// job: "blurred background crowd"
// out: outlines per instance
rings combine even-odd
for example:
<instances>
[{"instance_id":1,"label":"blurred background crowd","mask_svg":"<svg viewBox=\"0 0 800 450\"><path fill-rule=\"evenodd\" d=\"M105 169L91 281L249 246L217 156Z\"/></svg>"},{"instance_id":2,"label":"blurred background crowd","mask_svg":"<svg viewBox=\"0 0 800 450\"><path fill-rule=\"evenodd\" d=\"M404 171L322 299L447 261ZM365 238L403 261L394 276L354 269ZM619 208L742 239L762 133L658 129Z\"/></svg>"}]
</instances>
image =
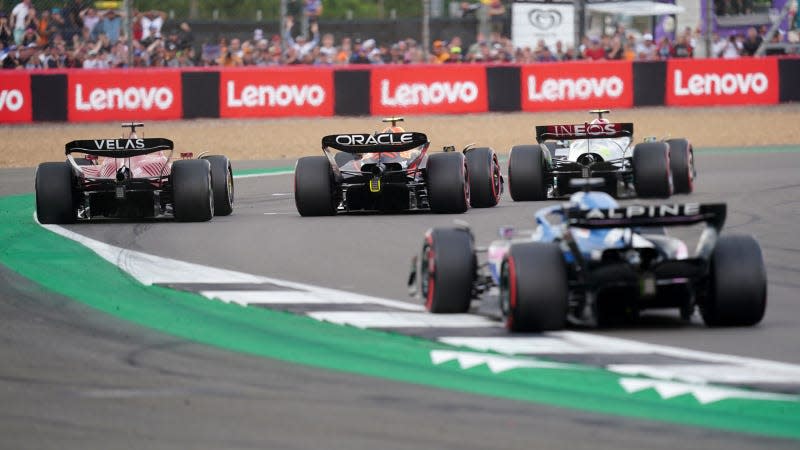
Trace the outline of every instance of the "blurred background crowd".
<instances>
[{"instance_id":1,"label":"blurred background crowd","mask_svg":"<svg viewBox=\"0 0 800 450\"><path fill-rule=\"evenodd\" d=\"M324 19L331 8L322 0L295 0L273 29L257 23L245 38L219 31L211 38L197 39L190 21L173 11L167 12L157 9L120 8L121 2L97 2L82 0L26 0L6 2L0 1L0 63L3 69L26 69L151 67L321 65L375 64L530 63L570 60L650 60L694 57L702 38L697 27L687 27L670 37L655 39L651 33L627 29L622 23L602 35L585 35L577 46L567 46L559 41L548 47L543 39L534 46L515 47L510 37L509 1L485 0L457 3L455 8L466 20L480 10L487 14L489 27L466 36L449 33L445 30L433 30L429 48L412 37L384 42L352 29L353 33L332 32L325 30ZM714 34L710 57L733 58L752 56L768 34L767 25L747 27L747 32L721 37ZM716 15L747 14L752 8L752 0L715 0ZM771 39L774 43L788 40L785 32L778 32ZM131 21L132 40L125 33L128 13ZM156 2L132 2L136 6L143 5ZM331 16L341 16L341 11L333 10ZM197 7L197 1L188 1L190 7ZM262 19L262 11L258 10L258 20ZM410 14L419 14L413 7Z\"/></svg>"}]
</instances>

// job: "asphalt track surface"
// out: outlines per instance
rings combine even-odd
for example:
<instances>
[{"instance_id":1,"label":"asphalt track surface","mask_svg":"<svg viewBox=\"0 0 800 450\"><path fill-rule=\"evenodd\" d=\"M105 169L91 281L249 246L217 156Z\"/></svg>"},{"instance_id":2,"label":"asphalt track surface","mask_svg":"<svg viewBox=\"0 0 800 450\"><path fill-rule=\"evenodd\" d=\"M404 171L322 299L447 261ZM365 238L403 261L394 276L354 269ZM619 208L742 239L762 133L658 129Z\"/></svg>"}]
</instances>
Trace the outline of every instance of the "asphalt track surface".
<instances>
[{"instance_id":1,"label":"asphalt track surface","mask_svg":"<svg viewBox=\"0 0 800 450\"><path fill-rule=\"evenodd\" d=\"M63 298L56 298L5 270L0 270L0 362L0 393L4 407L0 413L0 448L575 448L795 448L798 443L661 423L605 416L444 391L309 368L227 352L179 340L108 317ZM409 262L427 228L464 219L472 225L479 243L492 240L499 225L526 226L533 211L541 205L512 203L507 194L498 208L471 211L464 215L355 215L310 219L297 216L291 194L291 175L237 180L237 203L234 215L203 224L177 224L169 222L79 224L68 228L114 245L201 264L401 300L407 300L405 282ZM697 319L687 326L673 316L647 316L638 327L599 331L607 335L688 348L796 363L800 362L798 339L800 248L796 237L800 206L800 152L697 154L699 177L692 201L728 201L727 232L754 234L764 250L770 282L768 312L760 327L706 330ZM31 170L2 171L1 195L31 191ZM268 165L248 162L247 167Z\"/></svg>"}]
</instances>

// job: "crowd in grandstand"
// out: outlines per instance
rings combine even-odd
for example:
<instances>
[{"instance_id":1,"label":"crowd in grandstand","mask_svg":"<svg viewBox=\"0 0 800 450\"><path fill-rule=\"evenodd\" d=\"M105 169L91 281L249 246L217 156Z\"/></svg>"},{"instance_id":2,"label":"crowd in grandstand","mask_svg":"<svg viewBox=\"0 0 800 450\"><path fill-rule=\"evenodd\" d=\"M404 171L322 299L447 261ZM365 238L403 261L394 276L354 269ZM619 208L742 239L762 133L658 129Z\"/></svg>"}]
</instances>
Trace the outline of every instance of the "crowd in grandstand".
<instances>
[{"instance_id":1,"label":"crowd in grandstand","mask_svg":"<svg viewBox=\"0 0 800 450\"><path fill-rule=\"evenodd\" d=\"M473 44L465 47L458 36L433 41L428 53L412 38L390 43L378 42L374 39L363 40L345 36L336 41L331 33L321 34L318 19L322 1L308 0L302 27L297 27L294 18L287 16L282 32L267 36L262 29L256 29L251 39L220 38L218 42L197 42L187 22L167 26L167 14L161 11L134 11L132 23L132 67L241 66L449 63L531 63L580 59L595 60L648 60L694 57L696 47L703 42L695 29L687 28L678 34L674 40L664 37L657 41L648 33L629 32L620 25L612 36L585 37L578 47L568 47L559 42L550 47L540 40L535 47L516 48L510 38L502 33L502 26L492 28L489 36L478 35ZM67 0L63 7L37 11L29 0L22 0L9 11L0 11L0 65L5 69L78 68L105 68L128 67L129 50L121 13L115 10L97 11L89 1ZM733 58L753 55L761 43L767 29L752 27L747 34L724 38L714 35L712 57ZM745 11L749 3L745 0L718 1L723 7ZM293 32L299 28L309 35ZM779 32L774 39L784 39Z\"/></svg>"}]
</instances>

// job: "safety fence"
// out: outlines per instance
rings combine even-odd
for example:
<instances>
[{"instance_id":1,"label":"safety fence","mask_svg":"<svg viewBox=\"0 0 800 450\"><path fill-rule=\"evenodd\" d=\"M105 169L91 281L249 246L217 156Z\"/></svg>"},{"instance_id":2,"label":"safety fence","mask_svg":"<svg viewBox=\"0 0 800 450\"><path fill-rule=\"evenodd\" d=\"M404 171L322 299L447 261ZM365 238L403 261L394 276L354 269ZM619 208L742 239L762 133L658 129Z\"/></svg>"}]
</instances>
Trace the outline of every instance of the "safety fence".
<instances>
[{"instance_id":1,"label":"safety fence","mask_svg":"<svg viewBox=\"0 0 800 450\"><path fill-rule=\"evenodd\" d=\"M771 104L800 101L800 58L767 57L752 59L679 59L651 62L571 62L524 65L461 65L377 66L338 68L300 67L202 69L72 70L60 71L0 72L0 123L55 121L159 120L201 118L234 118L309 117L408 114L454 114L490 112L578 110L590 108L628 108L638 106L691 106Z\"/></svg>"}]
</instances>

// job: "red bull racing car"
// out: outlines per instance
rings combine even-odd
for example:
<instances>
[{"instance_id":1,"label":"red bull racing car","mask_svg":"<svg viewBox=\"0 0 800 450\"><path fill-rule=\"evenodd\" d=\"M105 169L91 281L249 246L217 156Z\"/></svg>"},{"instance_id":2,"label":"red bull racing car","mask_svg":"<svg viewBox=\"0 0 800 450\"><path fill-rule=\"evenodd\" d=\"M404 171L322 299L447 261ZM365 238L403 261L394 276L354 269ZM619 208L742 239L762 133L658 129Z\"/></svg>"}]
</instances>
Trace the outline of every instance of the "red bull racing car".
<instances>
[{"instance_id":1,"label":"red bull racing car","mask_svg":"<svg viewBox=\"0 0 800 450\"><path fill-rule=\"evenodd\" d=\"M173 146L172 140L161 138L139 138L135 130L144 126L140 123L125 123L122 127L130 129L129 136L118 139L75 140L65 145L66 162L44 162L37 167L35 184L37 217L42 224L72 224L79 219L91 219L100 217L129 218L172 217L179 221L193 222L210 220L213 215L222 216L232 214L234 198L234 189L231 165L227 157L220 155L202 155L197 159L192 159L193 153L181 153L181 160L172 161Z\"/></svg>"},{"instance_id":2,"label":"red bull racing car","mask_svg":"<svg viewBox=\"0 0 800 450\"><path fill-rule=\"evenodd\" d=\"M580 124L536 126L536 145L519 145L512 147L509 159L509 190L514 201L531 201L559 198L575 192L570 186L570 180L577 178L603 178L605 182L604 191L616 197L668 197L675 193L691 194L696 173L694 165L692 144L685 138L676 138L659 141L654 138L647 138L644 142L633 145L633 123L612 123L603 117L610 110L591 110L599 116L590 122Z\"/></svg>"},{"instance_id":3,"label":"red bull racing car","mask_svg":"<svg viewBox=\"0 0 800 450\"><path fill-rule=\"evenodd\" d=\"M301 216L322 216L351 211L404 211L429 210L438 213L463 213L470 207L493 207L499 202L504 182L496 154L491 148L469 146L461 152L456 152L454 147L445 147L443 152L428 154L430 143L425 133L407 132L396 124L403 118L394 117L383 120L391 125L378 134L342 134L325 136L322 140L323 156L301 157L296 164L294 182L295 205Z\"/></svg>"}]
</instances>

